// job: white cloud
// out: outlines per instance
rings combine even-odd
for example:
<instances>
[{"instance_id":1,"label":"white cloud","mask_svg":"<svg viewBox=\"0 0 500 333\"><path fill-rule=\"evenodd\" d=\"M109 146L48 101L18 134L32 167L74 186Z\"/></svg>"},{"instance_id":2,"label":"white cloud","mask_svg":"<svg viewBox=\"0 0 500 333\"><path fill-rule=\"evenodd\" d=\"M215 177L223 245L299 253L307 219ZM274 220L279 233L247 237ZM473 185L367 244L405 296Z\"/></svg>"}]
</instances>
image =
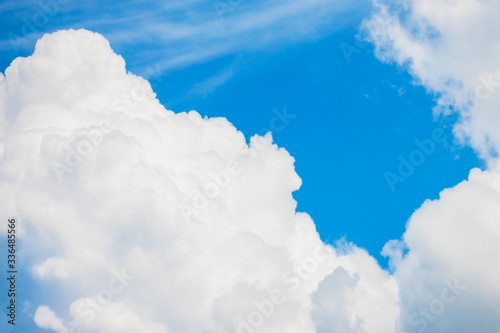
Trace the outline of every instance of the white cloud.
<instances>
[{"instance_id":1,"label":"white cloud","mask_svg":"<svg viewBox=\"0 0 500 333\"><path fill-rule=\"evenodd\" d=\"M44 262L40 264L35 266L33 270L36 275L43 278L43 277L52 276L63 279L71 276L70 272L72 264L70 261L57 258L49 258Z\"/></svg>"},{"instance_id":2,"label":"white cloud","mask_svg":"<svg viewBox=\"0 0 500 333\"><path fill-rule=\"evenodd\" d=\"M48 306L39 306L36 311L34 316L34 320L37 325L42 328L47 329L53 330L54 332L61 333L66 333L67 331L62 322Z\"/></svg>"},{"instance_id":3,"label":"white cloud","mask_svg":"<svg viewBox=\"0 0 500 333\"><path fill-rule=\"evenodd\" d=\"M317 326L335 314L363 332L393 332L398 312L398 290L394 279L376 265L375 260L354 246L346 246L346 253L338 254L332 247L322 244L310 216L297 212L292 192L300 187L301 181L294 169L294 160L286 151L273 144L271 135L252 137L250 144L225 118L203 118L195 111L176 114L160 105L148 82L125 71L125 60L115 54L101 35L82 30L70 30L47 35L38 42L33 57L15 59L0 82L0 130L1 136L0 211L16 215L23 225L24 251L32 263L33 278L43 278L46 285L58 286L64 298L44 299L44 303L58 310L66 328L79 327L89 332L141 332L131 327L140 321L142 331L160 332L315 332ZM339 292L327 277L342 270L357 283L346 283L344 311L337 314L317 307L332 301L322 297ZM61 321L42 307L40 318L50 318L51 326L41 319L36 324L62 331Z\"/></svg>"},{"instance_id":4,"label":"white cloud","mask_svg":"<svg viewBox=\"0 0 500 333\"><path fill-rule=\"evenodd\" d=\"M78 329L88 332L131 333L167 333L168 329L165 325L157 322L149 322L138 316L135 312L131 310L129 306L122 302L116 302L108 301L103 294L96 298L82 298L77 300L71 304L70 310L74 320L70 323L75 331Z\"/></svg>"},{"instance_id":5,"label":"white cloud","mask_svg":"<svg viewBox=\"0 0 500 333\"><path fill-rule=\"evenodd\" d=\"M497 264L500 247L500 205L500 169L496 169L489 171L472 170L469 179L450 189L444 190L441 194L439 200L427 201L411 217L403 239L410 250L404 259L395 261L395 276L398 280L402 305L402 323L408 332L422 332L424 328L434 332L467 332L477 330L494 333L500 329L500 289L497 282L500 277L500 268ZM395 251L391 255L401 258L400 254Z\"/></svg>"},{"instance_id":6,"label":"white cloud","mask_svg":"<svg viewBox=\"0 0 500 333\"><path fill-rule=\"evenodd\" d=\"M498 155L500 148L500 90L500 28L495 24L500 5L499 1L461 0L457 1L437 0L408 0L397 5L389 1L375 1L377 12L364 26L375 45L377 54L383 61L393 61L407 68L417 81L437 96L436 112L458 112L462 118L455 128L457 137L471 144L488 163L488 171L472 169L468 180L442 192L439 200L427 201L412 215L403 238L405 243L390 241L382 253L389 256L398 282L401 301L401 314L400 329L406 332L469 332L474 331L495 332L500 330L500 299L498 254L500 250L500 175ZM403 251L407 247L408 253L404 256Z\"/></svg>"},{"instance_id":7,"label":"white cloud","mask_svg":"<svg viewBox=\"0 0 500 333\"><path fill-rule=\"evenodd\" d=\"M321 282L314 296L314 305L313 316L317 322L317 333L351 332L370 333L387 332L396 332L396 320L399 316L399 298L397 282L386 271L382 271L375 259L363 250L356 248L352 248L349 256L342 258L343 264Z\"/></svg>"}]
</instances>

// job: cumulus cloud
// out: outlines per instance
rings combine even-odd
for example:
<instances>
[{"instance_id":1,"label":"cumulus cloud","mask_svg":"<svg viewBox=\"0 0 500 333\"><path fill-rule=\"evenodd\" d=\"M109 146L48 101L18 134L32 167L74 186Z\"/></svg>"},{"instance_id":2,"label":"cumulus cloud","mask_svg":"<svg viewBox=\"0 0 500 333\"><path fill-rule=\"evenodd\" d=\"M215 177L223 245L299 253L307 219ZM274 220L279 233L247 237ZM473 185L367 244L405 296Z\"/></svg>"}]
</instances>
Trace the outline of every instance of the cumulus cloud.
<instances>
[{"instance_id":1,"label":"cumulus cloud","mask_svg":"<svg viewBox=\"0 0 500 333\"><path fill-rule=\"evenodd\" d=\"M22 223L23 248L31 264L32 278L59 288L59 297L44 299L35 316L36 325L58 332L246 332L329 332L328 323L334 315L347 331L395 333L399 295L395 279L380 268L368 254L352 245L344 246L342 252L322 243L308 214L297 212L292 193L300 187L301 181L294 169L294 160L287 151L273 144L271 135L255 136L248 142L225 118L203 118L197 112L177 113L167 110L159 103L147 80L126 72L123 58L115 54L101 35L84 30L69 30L46 35L38 42L33 56L15 59L0 82L0 130L1 136L0 211L16 216Z\"/></svg>"},{"instance_id":2,"label":"cumulus cloud","mask_svg":"<svg viewBox=\"0 0 500 333\"><path fill-rule=\"evenodd\" d=\"M481 157L488 162L488 170L472 169L468 180L441 192L439 200L427 201L410 218L402 241L390 241L382 252L390 257L395 276L399 285L401 312L398 328L406 332L467 332L474 331L495 332L500 330L500 290L497 282L500 276L497 254L500 250L500 173L498 155L500 147L500 105L499 82L500 28L494 23L500 4L496 1L465 0L455 1L410 0L399 3L375 0L377 10L373 17L364 24L365 30L375 46L377 56L384 61L394 62L408 69L417 82L436 95L436 114L458 113L461 117L454 130L458 138L474 147Z\"/></svg>"},{"instance_id":3,"label":"cumulus cloud","mask_svg":"<svg viewBox=\"0 0 500 333\"><path fill-rule=\"evenodd\" d=\"M389 256L395 257L395 276L398 282L401 302L401 326L408 332L422 332L426 330L436 332L466 332L480 330L486 332L497 332L500 328L500 289L497 282L500 277L498 258L500 234L500 170L496 168L489 171L472 170L468 180L442 192L438 200L427 201L414 213L409 222L403 238L409 251L401 261L402 253L394 247Z\"/></svg>"},{"instance_id":4,"label":"cumulus cloud","mask_svg":"<svg viewBox=\"0 0 500 333\"><path fill-rule=\"evenodd\" d=\"M37 325L42 328L47 329L53 330L54 332L61 333L66 333L67 331L62 322L48 306L39 306L36 311L34 316L34 320Z\"/></svg>"}]
</instances>

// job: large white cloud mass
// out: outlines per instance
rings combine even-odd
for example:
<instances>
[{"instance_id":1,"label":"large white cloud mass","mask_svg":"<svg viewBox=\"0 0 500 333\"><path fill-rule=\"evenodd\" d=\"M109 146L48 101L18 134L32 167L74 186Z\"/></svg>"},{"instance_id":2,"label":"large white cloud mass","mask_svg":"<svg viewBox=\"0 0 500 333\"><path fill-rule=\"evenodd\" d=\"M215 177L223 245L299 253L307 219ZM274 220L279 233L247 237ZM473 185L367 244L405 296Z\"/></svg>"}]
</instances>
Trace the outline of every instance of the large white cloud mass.
<instances>
[{"instance_id":1,"label":"large white cloud mass","mask_svg":"<svg viewBox=\"0 0 500 333\"><path fill-rule=\"evenodd\" d=\"M409 0L400 2L375 0L376 14L365 23L365 30L375 46L378 58L406 67L418 82L436 95L437 104L436 113L456 113L461 117L455 127L455 133L459 139L472 145L487 162L488 171L472 170L468 180L441 193L439 200L425 202L409 221L402 242L392 241L386 244L383 252L390 256L399 288L401 312L398 329L407 332L500 332L500 326L500 235L500 171L498 157L500 146L500 26L496 24L500 2L487 0Z\"/></svg>"},{"instance_id":2,"label":"large white cloud mass","mask_svg":"<svg viewBox=\"0 0 500 333\"><path fill-rule=\"evenodd\" d=\"M402 6L378 4L378 13L367 25L380 57L407 65L418 81L438 95L438 109L459 112L463 118L455 130L458 136L469 141L488 162L489 170L472 170L468 180L442 192L438 200L426 201L412 216L401 241L389 241L382 252L389 257L393 275L380 268L374 258L354 245L341 243L335 248L322 243L308 214L296 212L292 192L302 184L294 169L292 156L272 143L272 136L254 136L248 146L244 137L225 118L203 118L194 111L176 114L162 107L147 81L126 72L124 60L110 49L109 43L100 35L83 30L62 31L42 37L32 57L16 59L0 78L0 212L18 218L24 256L29 260L32 278L58 288L58 297L36 299L35 324L55 332L237 332L398 333L433 332L500 332L500 166L494 154L500 147L497 85L498 34L483 19L495 14L495 1L405 1ZM440 15L445 5L447 16Z\"/></svg>"},{"instance_id":3,"label":"large white cloud mass","mask_svg":"<svg viewBox=\"0 0 500 333\"><path fill-rule=\"evenodd\" d=\"M349 332L384 333L396 332L399 296L396 279L378 266L376 261L363 250L349 244L342 244L336 249L321 242L311 218L306 213L297 213L292 193L302 182L295 172L293 157L272 143L271 135L252 137L250 144L225 118L203 118L195 111L176 114L167 110L157 101L148 81L126 72L124 59L114 53L101 35L83 30L69 30L46 35L38 42L33 56L15 59L0 80L0 212L18 217L24 256L28 259L32 277L58 289L57 297L39 300L34 320L38 326L58 332L147 332L151 333L178 332ZM494 277L490 276L481 287L495 286Z\"/></svg>"}]
</instances>

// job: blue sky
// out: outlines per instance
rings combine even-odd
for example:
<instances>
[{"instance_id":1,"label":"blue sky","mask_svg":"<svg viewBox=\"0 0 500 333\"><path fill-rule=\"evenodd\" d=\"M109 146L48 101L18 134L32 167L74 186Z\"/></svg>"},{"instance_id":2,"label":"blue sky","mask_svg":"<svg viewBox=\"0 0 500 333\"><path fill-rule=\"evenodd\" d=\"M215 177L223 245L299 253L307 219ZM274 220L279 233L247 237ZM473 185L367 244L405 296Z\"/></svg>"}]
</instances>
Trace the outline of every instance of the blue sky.
<instances>
[{"instance_id":1,"label":"blue sky","mask_svg":"<svg viewBox=\"0 0 500 333\"><path fill-rule=\"evenodd\" d=\"M109 40L112 48L125 59L128 71L148 78L161 103L174 112L197 110L202 116L227 118L247 139L269 127L276 114L285 112L293 116L283 129L273 132L274 141L294 156L296 170L302 181L302 186L294 195L298 210L310 214L323 241L331 244L342 238L364 248L386 269L388 260L379 254L387 240L401 238L411 214L427 199L438 199L439 192L466 179L471 168L484 166L471 148L458 144L450 130L455 118L434 117L436 96L417 83L404 65L382 62L375 57L373 45L360 40L360 24L374 12L370 1L339 1L334 5L321 1L313 1L303 4L299 1L171 1L162 5L154 3L107 1L63 4L53 0L45 10L35 3L25 1L1 3L1 41L0 66L3 72L14 58L32 54L37 39L44 34L70 28L83 28L100 33ZM396 174L402 158L408 160L415 151L421 150L415 140L429 142L437 128L444 130L445 142L434 142L436 148L401 182L390 185L387 181L387 171ZM45 12L51 14L28 34L23 32L37 14ZM12 41L13 32L19 39Z\"/></svg>"},{"instance_id":2,"label":"blue sky","mask_svg":"<svg viewBox=\"0 0 500 333\"><path fill-rule=\"evenodd\" d=\"M341 16L334 13L339 9L324 5L332 11L321 16L324 20L297 37L294 22L283 23L291 26L289 36L278 34L281 22L269 28L270 42L252 40L252 32L259 38L266 33L249 30L241 37L228 31L234 20L245 18L264 4L240 2L186 3L172 2L160 11L157 4L130 6L107 1L93 7L92 3L63 5L53 0L46 10L55 15L46 21L41 19L34 33L24 37L23 30L43 8L37 5L3 3L9 10L4 12L2 21L3 41L1 66L4 70L15 57L31 55L36 41L42 34L68 28L84 28L101 33L110 40L112 48L125 59L129 71L147 77L162 104L176 112L196 110L202 115L213 117L225 117L248 138L268 127L274 115L273 109L285 110L296 117L281 131L273 134L275 142L288 150L296 160L296 169L303 182L301 189L294 194L299 210L311 214L324 241L333 242L343 237L366 249L385 265L386 260L378 254L387 240L399 238L404 231L407 219L427 198L436 199L441 190L465 179L470 169L481 165L470 148L455 143L449 126L453 119L435 119L432 112L436 99L415 82L402 66L381 63L375 56L372 45L360 39L360 24L373 10L366 0L343 6L349 8ZM430 138L435 128L443 128L446 132L446 143L437 145L436 151L403 182L395 183L393 192L384 175L388 171L397 173L399 155L407 158L417 147L414 140ZM145 21L170 26L173 31L177 25L185 27L195 22L218 31L217 36L186 33L187 38L166 36L164 45L141 31L131 31ZM192 56L200 48L213 42L221 46L209 51L209 55ZM8 32L13 32L22 39L10 43ZM171 55L180 60L176 63L168 62ZM157 29L145 24L144 29Z\"/></svg>"}]
</instances>

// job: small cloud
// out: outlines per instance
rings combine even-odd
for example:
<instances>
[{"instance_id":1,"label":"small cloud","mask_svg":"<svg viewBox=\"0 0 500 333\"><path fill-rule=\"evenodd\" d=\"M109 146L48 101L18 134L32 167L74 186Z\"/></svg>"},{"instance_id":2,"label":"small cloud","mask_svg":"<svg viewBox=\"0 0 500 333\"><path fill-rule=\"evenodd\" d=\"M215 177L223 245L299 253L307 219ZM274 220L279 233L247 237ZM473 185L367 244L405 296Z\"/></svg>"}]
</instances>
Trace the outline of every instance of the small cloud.
<instances>
[{"instance_id":1,"label":"small cloud","mask_svg":"<svg viewBox=\"0 0 500 333\"><path fill-rule=\"evenodd\" d=\"M67 329L64 325L61 319L59 319L56 315L48 306L43 305L38 307L35 313L34 320L37 326L44 329L49 329L55 332L60 333L67 333Z\"/></svg>"}]
</instances>

